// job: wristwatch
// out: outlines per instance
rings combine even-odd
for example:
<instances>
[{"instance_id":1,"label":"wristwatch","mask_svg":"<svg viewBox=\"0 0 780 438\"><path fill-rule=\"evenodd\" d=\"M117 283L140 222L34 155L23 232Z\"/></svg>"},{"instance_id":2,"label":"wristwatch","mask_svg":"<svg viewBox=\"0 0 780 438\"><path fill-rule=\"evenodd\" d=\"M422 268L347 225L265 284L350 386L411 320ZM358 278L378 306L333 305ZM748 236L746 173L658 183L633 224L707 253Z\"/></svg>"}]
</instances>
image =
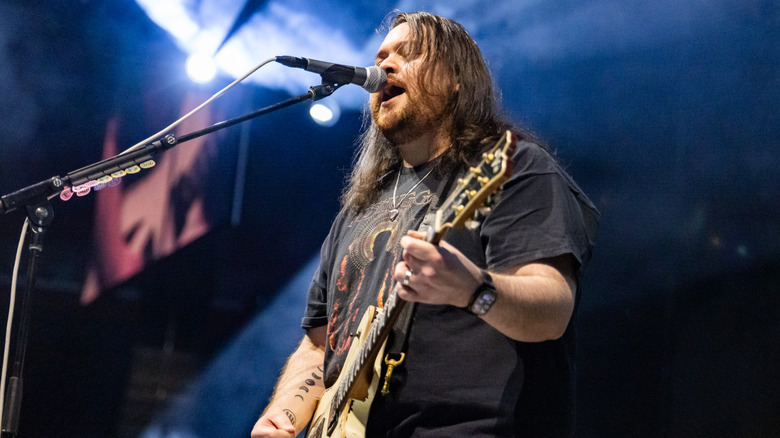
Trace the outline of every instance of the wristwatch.
<instances>
[{"instance_id":1,"label":"wristwatch","mask_svg":"<svg viewBox=\"0 0 780 438\"><path fill-rule=\"evenodd\" d=\"M467 308L471 312L479 316L484 315L490 310L496 299L496 290L491 277L487 271L482 270L483 281L476 290Z\"/></svg>"}]
</instances>

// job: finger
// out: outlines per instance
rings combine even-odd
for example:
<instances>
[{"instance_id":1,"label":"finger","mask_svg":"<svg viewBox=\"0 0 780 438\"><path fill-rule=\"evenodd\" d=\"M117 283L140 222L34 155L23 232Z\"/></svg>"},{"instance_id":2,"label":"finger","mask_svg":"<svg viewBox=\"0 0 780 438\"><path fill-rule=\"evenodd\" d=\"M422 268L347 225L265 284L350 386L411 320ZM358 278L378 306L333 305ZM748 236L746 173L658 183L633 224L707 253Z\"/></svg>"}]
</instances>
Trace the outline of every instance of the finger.
<instances>
[{"instance_id":1,"label":"finger","mask_svg":"<svg viewBox=\"0 0 780 438\"><path fill-rule=\"evenodd\" d=\"M266 437L264 438L276 437L285 438L294 436L295 431L293 426L288 424L286 425L280 423L273 414L261 417L255 425L251 434L252 438Z\"/></svg>"},{"instance_id":2,"label":"finger","mask_svg":"<svg viewBox=\"0 0 780 438\"><path fill-rule=\"evenodd\" d=\"M406 287L409 287L410 285L411 278L413 274L414 273L410 270L406 270L402 281L402 285Z\"/></svg>"},{"instance_id":3,"label":"finger","mask_svg":"<svg viewBox=\"0 0 780 438\"><path fill-rule=\"evenodd\" d=\"M412 271L416 271L419 266L423 264L423 260L415 256L410 252L405 249L402 253L402 259L408 266Z\"/></svg>"},{"instance_id":4,"label":"finger","mask_svg":"<svg viewBox=\"0 0 780 438\"><path fill-rule=\"evenodd\" d=\"M419 296L414 289L406 287L400 286L397 292L398 293L398 297L405 301L410 302L415 302L419 300Z\"/></svg>"},{"instance_id":5,"label":"finger","mask_svg":"<svg viewBox=\"0 0 780 438\"><path fill-rule=\"evenodd\" d=\"M437 251L436 247L426 241L409 236L403 236L400 243L406 255L411 256L419 260L427 260L431 255Z\"/></svg>"},{"instance_id":6,"label":"finger","mask_svg":"<svg viewBox=\"0 0 780 438\"><path fill-rule=\"evenodd\" d=\"M405 279L407 271L413 272L406 262L402 261L397 264L393 273L393 278L398 284L402 285Z\"/></svg>"},{"instance_id":7,"label":"finger","mask_svg":"<svg viewBox=\"0 0 780 438\"><path fill-rule=\"evenodd\" d=\"M415 274L419 274L425 277L430 277L435 275L437 271L443 268L443 264L444 252L438 247L426 242L422 242L422 246L410 245L407 249L404 260L411 268Z\"/></svg>"},{"instance_id":8,"label":"finger","mask_svg":"<svg viewBox=\"0 0 780 438\"><path fill-rule=\"evenodd\" d=\"M281 411L275 412L269 418L270 422L279 430L294 434L296 428L292 424L290 419L286 414Z\"/></svg>"},{"instance_id":9,"label":"finger","mask_svg":"<svg viewBox=\"0 0 780 438\"><path fill-rule=\"evenodd\" d=\"M416 239L421 240L425 240L426 236L425 234L419 231L415 230L407 230L407 235Z\"/></svg>"},{"instance_id":10,"label":"finger","mask_svg":"<svg viewBox=\"0 0 780 438\"><path fill-rule=\"evenodd\" d=\"M396 290L395 290L399 297L405 301L413 302L419 300L420 296L417 290L412 287L412 280L410 277L408 285L404 285L404 280L395 283ZM413 277L416 274L412 274Z\"/></svg>"}]
</instances>

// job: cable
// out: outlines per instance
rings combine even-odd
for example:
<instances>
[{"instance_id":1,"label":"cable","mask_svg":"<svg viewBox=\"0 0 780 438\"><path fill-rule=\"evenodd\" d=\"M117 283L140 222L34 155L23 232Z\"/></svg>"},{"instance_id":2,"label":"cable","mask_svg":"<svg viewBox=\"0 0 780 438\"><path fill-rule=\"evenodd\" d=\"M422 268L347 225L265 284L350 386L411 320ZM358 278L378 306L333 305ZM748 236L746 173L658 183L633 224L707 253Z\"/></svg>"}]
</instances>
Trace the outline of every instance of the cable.
<instances>
[{"instance_id":1,"label":"cable","mask_svg":"<svg viewBox=\"0 0 780 438\"><path fill-rule=\"evenodd\" d=\"M10 294L10 298L5 337L5 342L3 354L2 369L2 373L0 377L0 428L2 427L2 423L4 411L5 392L6 379L9 353L10 337L13 320L13 316L15 308L15 302L18 274L21 256L23 249L27 231L29 224L29 218L26 218L21 233L18 246L13 270Z\"/></svg>"},{"instance_id":2,"label":"cable","mask_svg":"<svg viewBox=\"0 0 780 438\"><path fill-rule=\"evenodd\" d=\"M119 154L120 155L128 153L145 146L155 140L161 137L172 130L184 121L221 96L230 89L270 62L273 62L277 59L274 57L262 62L244 75L219 91L207 100L185 115L157 133L131 147Z\"/></svg>"}]
</instances>

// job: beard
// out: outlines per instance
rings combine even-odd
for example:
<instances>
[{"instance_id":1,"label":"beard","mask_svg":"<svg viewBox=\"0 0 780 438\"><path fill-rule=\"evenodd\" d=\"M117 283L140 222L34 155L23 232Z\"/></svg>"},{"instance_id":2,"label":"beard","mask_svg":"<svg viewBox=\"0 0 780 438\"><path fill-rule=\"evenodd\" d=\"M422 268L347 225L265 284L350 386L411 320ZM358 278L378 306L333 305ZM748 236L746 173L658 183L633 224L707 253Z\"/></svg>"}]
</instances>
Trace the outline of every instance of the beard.
<instances>
[{"instance_id":1,"label":"beard","mask_svg":"<svg viewBox=\"0 0 780 438\"><path fill-rule=\"evenodd\" d=\"M418 138L427 133L435 131L442 120L444 106L443 99L423 93L406 91L405 95L406 99L402 106L383 111L378 97L371 100L371 112L373 120L379 131L391 144L396 145L407 143Z\"/></svg>"}]
</instances>

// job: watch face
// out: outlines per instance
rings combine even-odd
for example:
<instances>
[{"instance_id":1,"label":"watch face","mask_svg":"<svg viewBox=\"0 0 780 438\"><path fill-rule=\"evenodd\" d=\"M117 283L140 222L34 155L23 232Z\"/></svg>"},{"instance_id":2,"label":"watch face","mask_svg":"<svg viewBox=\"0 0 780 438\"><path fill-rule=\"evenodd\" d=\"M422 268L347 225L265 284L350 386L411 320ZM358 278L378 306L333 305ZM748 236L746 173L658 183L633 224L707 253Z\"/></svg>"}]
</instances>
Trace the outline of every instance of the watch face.
<instances>
[{"instance_id":1,"label":"watch face","mask_svg":"<svg viewBox=\"0 0 780 438\"><path fill-rule=\"evenodd\" d=\"M488 272L483 270L482 273L483 283L476 289L472 304L467 308L473 313L479 315L483 315L489 311L496 299L496 290L493 284L492 278Z\"/></svg>"},{"instance_id":2,"label":"watch face","mask_svg":"<svg viewBox=\"0 0 780 438\"><path fill-rule=\"evenodd\" d=\"M485 314L491 307L495 300L495 290L486 290L481 293L477 298L473 304L471 308L472 312L476 314L481 315Z\"/></svg>"}]
</instances>

